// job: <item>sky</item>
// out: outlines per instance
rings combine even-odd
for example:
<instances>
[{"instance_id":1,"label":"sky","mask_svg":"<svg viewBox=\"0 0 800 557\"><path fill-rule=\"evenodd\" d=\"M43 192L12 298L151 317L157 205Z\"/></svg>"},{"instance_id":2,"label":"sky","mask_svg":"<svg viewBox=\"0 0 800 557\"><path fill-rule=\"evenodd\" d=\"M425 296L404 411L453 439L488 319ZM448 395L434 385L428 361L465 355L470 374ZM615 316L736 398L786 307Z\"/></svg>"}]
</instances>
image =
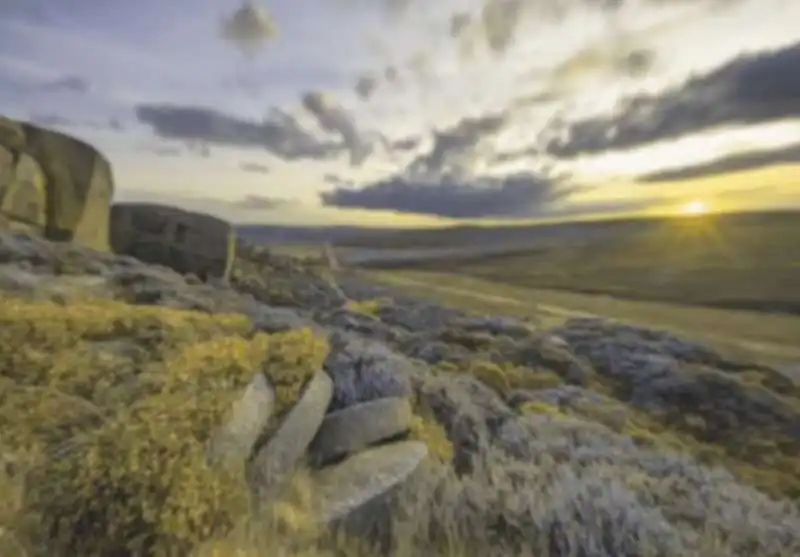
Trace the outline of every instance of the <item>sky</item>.
<instances>
[{"instance_id":1,"label":"sky","mask_svg":"<svg viewBox=\"0 0 800 557\"><path fill-rule=\"evenodd\" d=\"M5 115L56 129L92 143L114 166L115 200L163 202L213 214L241 223L412 227L475 222L512 222L674 212L697 199L716 211L800 206L800 0L302 0L83 0L0 0L0 104Z\"/></svg>"}]
</instances>

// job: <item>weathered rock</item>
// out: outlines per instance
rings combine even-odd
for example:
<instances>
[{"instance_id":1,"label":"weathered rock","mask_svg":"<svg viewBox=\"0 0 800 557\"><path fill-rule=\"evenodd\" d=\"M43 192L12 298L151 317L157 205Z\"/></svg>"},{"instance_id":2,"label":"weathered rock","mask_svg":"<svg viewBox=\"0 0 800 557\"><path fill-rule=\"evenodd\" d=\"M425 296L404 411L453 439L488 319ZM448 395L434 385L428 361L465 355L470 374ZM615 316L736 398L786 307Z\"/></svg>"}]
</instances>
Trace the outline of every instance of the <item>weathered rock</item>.
<instances>
[{"instance_id":1,"label":"weathered rock","mask_svg":"<svg viewBox=\"0 0 800 557\"><path fill-rule=\"evenodd\" d=\"M383 343L365 339L352 334L337 333L330 336L331 351L324 364L324 368L330 375L334 384L334 394L330 409L337 410L359 403L394 396L404 397L410 395L411 391L409 375L413 363L403 356L396 353Z\"/></svg>"},{"instance_id":2,"label":"weathered rock","mask_svg":"<svg viewBox=\"0 0 800 557\"><path fill-rule=\"evenodd\" d=\"M51 240L72 242L99 250L108 250L110 207L113 190L113 178L110 165L106 158L90 145L62 133L41 128L31 124L0 117L0 167L5 167L0 173L0 217L7 225L43 235Z\"/></svg>"},{"instance_id":3,"label":"weathered rock","mask_svg":"<svg viewBox=\"0 0 800 557\"><path fill-rule=\"evenodd\" d=\"M317 517L321 522L329 524L347 517L364 505L385 496L413 473L426 457L428 453L426 444L415 441L403 441L366 450L332 466L324 468L314 476L316 489L315 494L318 498L316 509Z\"/></svg>"},{"instance_id":4,"label":"weathered rock","mask_svg":"<svg viewBox=\"0 0 800 557\"><path fill-rule=\"evenodd\" d=\"M325 418L316 437L309 450L312 461L316 464L324 464L353 453L372 445L404 433L409 429L412 418L412 411L410 403L407 398L393 397L380 399L360 404L328 414Z\"/></svg>"},{"instance_id":5,"label":"weathered rock","mask_svg":"<svg viewBox=\"0 0 800 557\"><path fill-rule=\"evenodd\" d=\"M236 237L234 229L229 223L207 214L189 212L175 207L146 203L123 203L112 206L111 244L116 252L133 256L145 262L167 266L183 274L191 273L203 279L213 277L225 279L229 277L235 255Z\"/></svg>"},{"instance_id":6,"label":"weathered rock","mask_svg":"<svg viewBox=\"0 0 800 557\"><path fill-rule=\"evenodd\" d=\"M212 434L207 451L207 459L213 465L233 465L244 464L251 453L259 436L267 425L274 412L275 404L275 391L263 373L256 373L239 400L237 400L227 421Z\"/></svg>"},{"instance_id":7,"label":"weathered rock","mask_svg":"<svg viewBox=\"0 0 800 557\"><path fill-rule=\"evenodd\" d=\"M311 322L299 314L295 309L287 307L275 307L258 303L254 303L247 311L248 315L253 319L254 328L261 331L269 333L274 333L303 328L311 326Z\"/></svg>"},{"instance_id":8,"label":"weathered rock","mask_svg":"<svg viewBox=\"0 0 800 557\"><path fill-rule=\"evenodd\" d=\"M289 411L271 437L262 447L257 450L247 469L248 482L253 493L257 506L264 502L281 487L300 459L305 455L308 448L318 431L330 403L333 391L332 380L323 372L319 372L312 378L294 407Z\"/></svg>"},{"instance_id":9,"label":"weathered rock","mask_svg":"<svg viewBox=\"0 0 800 557\"><path fill-rule=\"evenodd\" d=\"M88 275L69 275L56 277L51 275L38 274L17 265L9 264L0 264L0 289L20 296L53 300L63 302L73 302L80 299L95 298L113 298L113 293L107 280L103 277Z\"/></svg>"}]
</instances>

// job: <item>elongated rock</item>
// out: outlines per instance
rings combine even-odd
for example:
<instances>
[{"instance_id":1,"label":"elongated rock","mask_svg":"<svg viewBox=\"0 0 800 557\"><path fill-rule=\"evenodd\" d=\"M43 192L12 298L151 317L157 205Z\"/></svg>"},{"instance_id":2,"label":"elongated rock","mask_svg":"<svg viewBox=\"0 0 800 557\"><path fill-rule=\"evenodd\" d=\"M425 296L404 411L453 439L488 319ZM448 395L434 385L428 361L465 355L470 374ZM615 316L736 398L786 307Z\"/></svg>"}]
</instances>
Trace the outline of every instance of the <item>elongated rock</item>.
<instances>
[{"instance_id":1,"label":"elongated rock","mask_svg":"<svg viewBox=\"0 0 800 557\"><path fill-rule=\"evenodd\" d=\"M395 443L371 448L350 457L340 463L322 469L314 477L316 486L315 495L319 497L316 510L319 520L325 524L347 517L350 513L364 505L382 497L409 477L425 459L428 453L427 447L424 443L416 441L402 441Z\"/></svg>"},{"instance_id":2,"label":"elongated rock","mask_svg":"<svg viewBox=\"0 0 800 557\"><path fill-rule=\"evenodd\" d=\"M258 507L282 486L299 461L306 453L308 448L319 429L331 400L333 391L333 383L326 373L318 372L307 385L297 403L287 414L268 442L256 452L247 470L247 479Z\"/></svg>"},{"instance_id":3,"label":"elongated rock","mask_svg":"<svg viewBox=\"0 0 800 557\"><path fill-rule=\"evenodd\" d=\"M328 414L322 424L309 450L312 462L316 465L322 465L408 431L412 418L412 409L408 399L400 397L390 397L359 404Z\"/></svg>"},{"instance_id":4,"label":"elongated rock","mask_svg":"<svg viewBox=\"0 0 800 557\"><path fill-rule=\"evenodd\" d=\"M263 373L256 373L239 400L234 404L230 417L212 436L207 451L207 459L212 465L243 464L249 456L259 436L267 425L275 409L275 391Z\"/></svg>"}]
</instances>

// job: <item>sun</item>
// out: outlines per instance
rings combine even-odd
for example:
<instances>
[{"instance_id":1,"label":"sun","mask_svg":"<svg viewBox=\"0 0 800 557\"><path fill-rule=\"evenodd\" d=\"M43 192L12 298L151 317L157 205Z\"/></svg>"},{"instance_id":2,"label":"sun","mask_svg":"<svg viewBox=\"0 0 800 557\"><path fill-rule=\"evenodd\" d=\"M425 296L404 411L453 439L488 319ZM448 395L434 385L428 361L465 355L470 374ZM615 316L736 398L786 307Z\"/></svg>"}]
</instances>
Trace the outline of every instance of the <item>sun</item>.
<instances>
[{"instance_id":1,"label":"sun","mask_svg":"<svg viewBox=\"0 0 800 557\"><path fill-rule=\"evenodd\" d=\"M704 202L700 200L694 200L687 203L681 207L680 212L685 215L690 216L695 216L704 215L709 212L709 206Z\"/></svg>"}]
</instances>

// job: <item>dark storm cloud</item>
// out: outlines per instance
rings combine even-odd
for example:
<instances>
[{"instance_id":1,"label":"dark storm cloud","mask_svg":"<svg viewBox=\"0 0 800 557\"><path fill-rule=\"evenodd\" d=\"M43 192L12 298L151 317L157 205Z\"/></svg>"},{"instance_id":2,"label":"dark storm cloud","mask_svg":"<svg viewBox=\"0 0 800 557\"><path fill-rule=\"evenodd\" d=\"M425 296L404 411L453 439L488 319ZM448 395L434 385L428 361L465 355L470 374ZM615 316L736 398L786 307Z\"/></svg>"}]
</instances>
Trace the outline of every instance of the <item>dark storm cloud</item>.
<instances>
[{"instance_id":1,"label":"dark storm cloud","mask_svg":"<svg viewBox=\"0 0 800 557\"><path fill-rule=\"evenodd\" d=\"M523 173L499 178L491 177L477 178L468 183L446 179L439 181L416 181L399 175L361 188L337 187L331 191L322 193L320 197L324 205L345 208L356 208L431 215L455 218L506 217L524 217L542 213L555 202L565 199L577 189L545 176L528 173Z\"/></svg>"},{"instance_id":2,"label":"dark storm cloud","mask_svg":"<svg viewBox=\"0 0 800 557\"><path fill-rule=\"evenodd\" d=\"M271 168L264 164L252 162L241 162L239 167L242 171L250 173L264 174L268 174L271 172Z\"/></svg>"},{"instance_id":3,"label":"dark storm cloud","mask_svg":"<svg viewBox=\"0 0 800 557\"><path fill-rule=\"evenodd\" d=\"M643 144L675 138L717 127L771 122L800 116L800 42L789 47L777 50L744 55L704 75L693 77L681 86L667 91L657 96L640 95L627 100L618 114L608 117L589 119L570 124L566 137L552 139L546 148L552 155L567 157L616 149L632 148Z\"/></svg>"},{"instance_id":4,"label":"dark storm cloud","mask_svg":"<svg viewBox=\"0 0 800 557\"><path fill-rule=\"evenodd\" d=\"M345 148L341 143L321 140L302 128L294 117L277 109L272 110L269 117L260 122L243 119L225 114L217 110L209 108L163 104L143 104L136 107L135 112L139 121L151 127L156 135L165 138L182 140L193 143L206 144L210 143L238 147L263 148L278 157L287 160L330 158L343 152Z\"/></svg>"},{"instance_id":5,"label":"dark storm cloud","mask_svg":"<svg viewBox=\"0 0 800 557\"><path fill-rule=\"evenodd\" d=\"M800 163L800 143L789 146L772 150L760 151L731 155L711 162L651 173L638 177L637 181L645 183L659 183L701 178L725 174L732 172L751 170L775 165Z\"/></svg>"}]
</instances>

